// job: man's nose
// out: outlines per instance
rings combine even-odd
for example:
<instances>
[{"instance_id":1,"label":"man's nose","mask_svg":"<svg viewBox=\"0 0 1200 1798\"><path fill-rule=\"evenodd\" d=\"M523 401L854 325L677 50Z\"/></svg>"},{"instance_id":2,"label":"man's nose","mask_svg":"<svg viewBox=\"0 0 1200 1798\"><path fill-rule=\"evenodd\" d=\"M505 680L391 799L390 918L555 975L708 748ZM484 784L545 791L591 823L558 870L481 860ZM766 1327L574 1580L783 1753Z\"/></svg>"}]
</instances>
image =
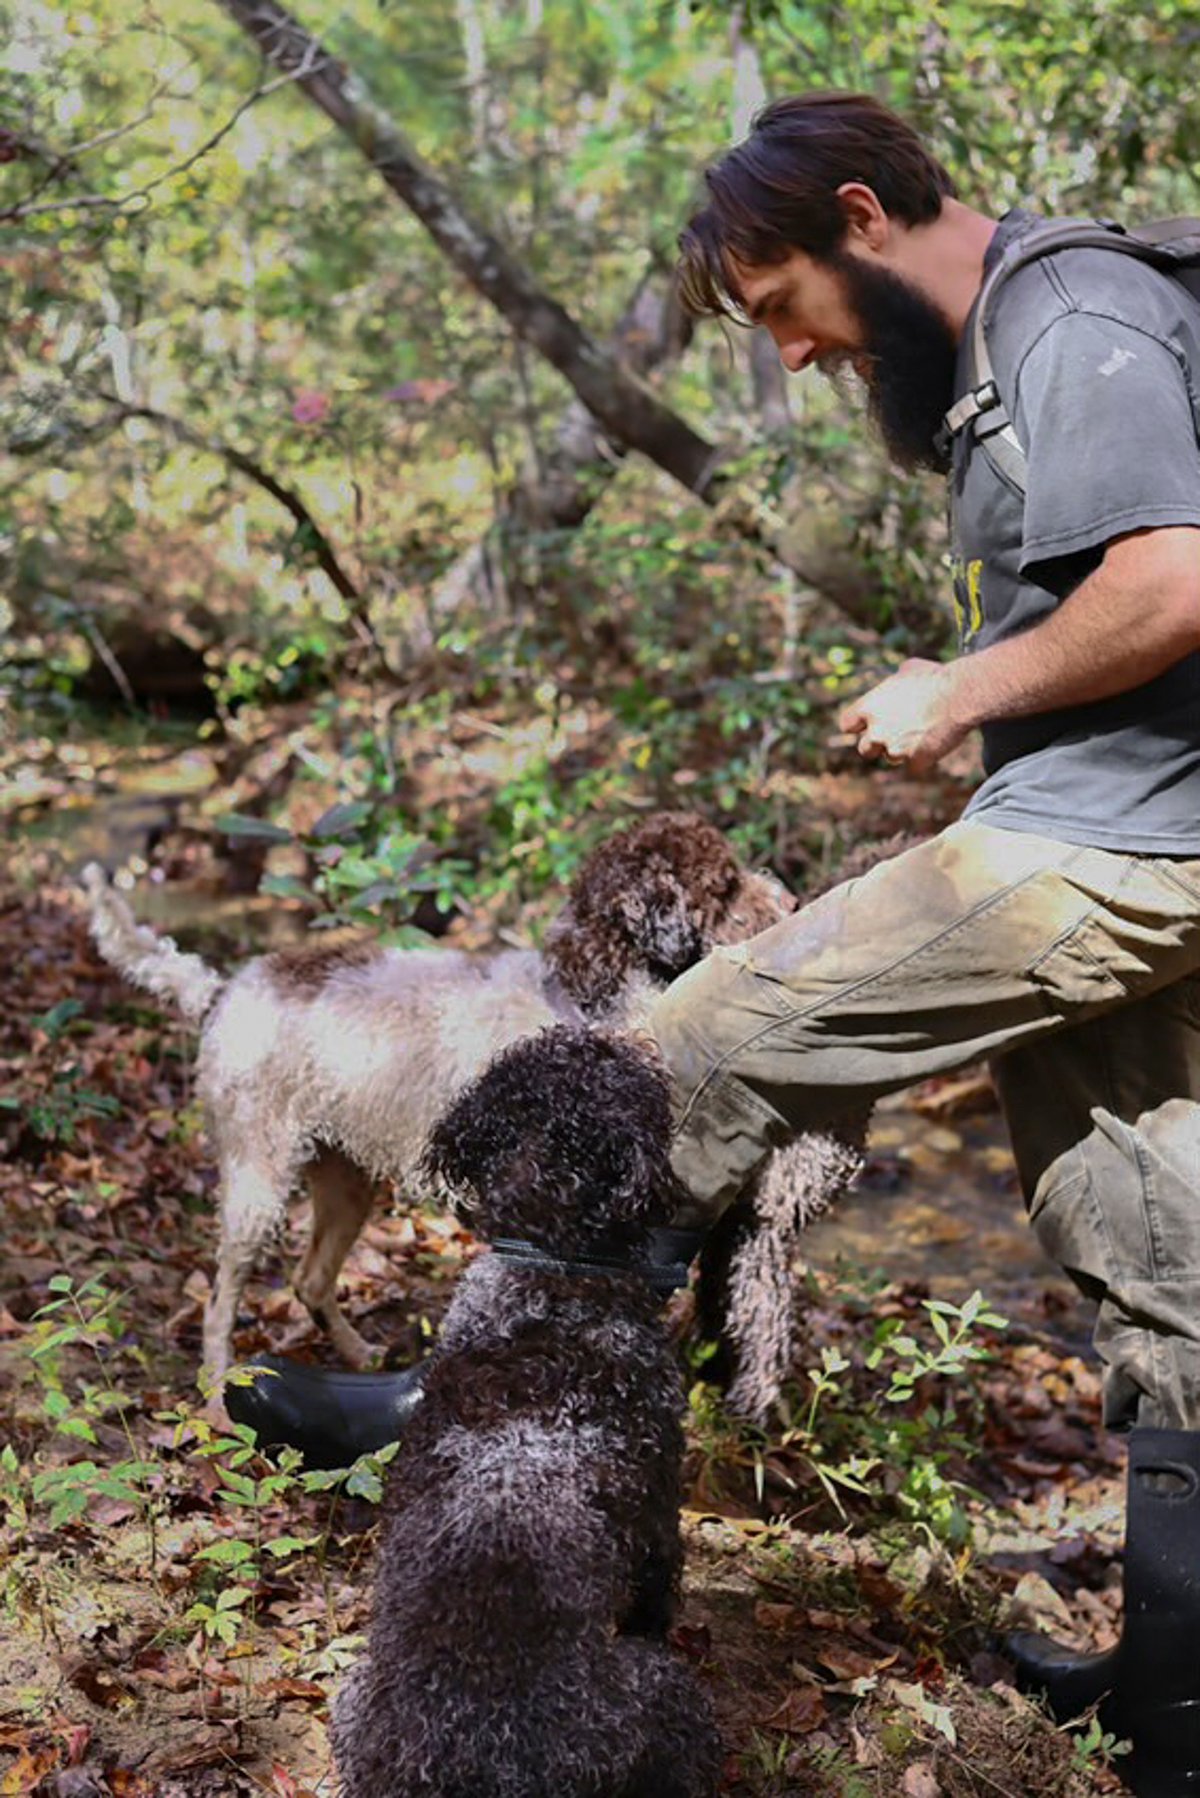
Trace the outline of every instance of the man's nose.
<instances>
[{"instance_id":1,"label":"man's nose","mask_svg":"<svg viewBox=\"0 0 1200 1798\"><path fill-rule=\"evenodd\" d=\"M816 343L811 337L801 335L792 337L778 345L779 353L782 364L788 373L797 374L809 365L816 353Z\"/></svg>"}]
</instances>

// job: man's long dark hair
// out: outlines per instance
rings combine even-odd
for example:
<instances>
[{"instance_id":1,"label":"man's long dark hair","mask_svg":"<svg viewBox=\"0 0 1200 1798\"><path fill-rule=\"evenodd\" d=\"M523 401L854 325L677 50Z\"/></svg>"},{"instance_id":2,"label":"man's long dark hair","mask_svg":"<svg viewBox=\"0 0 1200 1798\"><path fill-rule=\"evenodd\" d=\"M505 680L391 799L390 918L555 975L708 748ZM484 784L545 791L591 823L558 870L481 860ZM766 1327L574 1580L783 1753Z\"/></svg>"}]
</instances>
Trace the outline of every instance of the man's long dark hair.
<instances>
[{"instance_id":1,"label":"man's long dark hair","mask_svg":"<svg viewBox=\"0 0 1200 1798\"><path fill-rule=\"evenodd\" d=\"M705 173L711 202L692 218L681 236L680 289L686 307L696 314L739 316L737 290L729 259L750 265L777 265L796 249L823 260L836 254L848 227L836 190L847 181L870 186L888 215L910 226L932 221L940 214L944 199L957 194L953 181L908 123L868 94L820 93L784 98L758 113L749 136Z\"/></svg>"}]
</instances>

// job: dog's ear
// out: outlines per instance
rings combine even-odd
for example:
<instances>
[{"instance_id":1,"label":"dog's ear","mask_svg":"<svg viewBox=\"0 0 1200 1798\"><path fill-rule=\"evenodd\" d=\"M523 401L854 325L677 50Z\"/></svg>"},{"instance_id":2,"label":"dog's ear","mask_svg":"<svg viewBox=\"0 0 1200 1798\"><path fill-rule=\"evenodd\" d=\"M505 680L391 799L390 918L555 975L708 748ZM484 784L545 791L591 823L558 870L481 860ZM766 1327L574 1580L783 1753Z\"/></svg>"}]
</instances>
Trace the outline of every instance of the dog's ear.
<instances>
[{"instance_id":1,"label":"dog's ear","mask_svg":"<svg viewBox=\"0 0 1200 1798\"><path fill-rule=\"evenodd\" d=\"M705 952L706 944L683 884L665 867L646 874L633 887L613 881L605 892L589 894L590 904L569 903L547 933L542 952L576 1002L589 1016L601 1013L617 999L631 971L641 969L663 985L694 964Z\"/></svg>"}]
</instances>

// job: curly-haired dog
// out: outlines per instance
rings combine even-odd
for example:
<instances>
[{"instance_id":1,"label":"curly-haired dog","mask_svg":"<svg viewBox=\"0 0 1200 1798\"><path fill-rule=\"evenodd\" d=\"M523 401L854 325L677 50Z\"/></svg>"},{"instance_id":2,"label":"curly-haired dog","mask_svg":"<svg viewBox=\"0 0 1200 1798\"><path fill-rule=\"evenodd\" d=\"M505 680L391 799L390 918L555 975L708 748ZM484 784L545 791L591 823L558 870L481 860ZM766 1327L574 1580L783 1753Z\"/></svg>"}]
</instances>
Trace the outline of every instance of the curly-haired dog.
<instances>
[{"instance_id":1,"label":"curly-haired dog","mask_svg":"<svg viewBox=\"0 0 1200 1798\"><path fill-rule=\"evenodd\" d=\"M651 1226L668 1220L682 1196L669 1165L669 1110L665 1078L645 1050L602 1034L559 1026L507 1049L455 1103L433 1132L428 1161L493 1252L476 1259L458 1285L417 1408L389 1474L367 1653L335 1697L330 1735L346 1798L711 1798L718 1785L719 1741L702 1687L663 1642L679 1581L683 1382L658 1316L662 1301L639 1264Z\"/></svg>"},{"instance_id":2,"label":"curly-haired dog","mask_svg":"<svg viewBox=\"0 0 1200 1798\"><path fill-rule=\"evenodd\" d=\"M714 946L751 937L795 908L790 895L769 876L746 872L720 833L694 814L664 813L648 817L603 843L583 864L540 953L515 949L478 957L448 948L388 949L368 941L300 948L255 958L228 979L137 922L94 864L84 872L99 951L132 982L179 1007L202 1030L196 1083L220 1166L220 1234L216 1276L204 1323L204 1362L214 1379L227 1371L238 1304L246 1281L301 1177L312 1196L312 1232L295 1280L295 1291L347 1363L363 1367L373 1350L338 1309L334 1284L382 1180L410 1182L428 1129L456 1092L501 1048L558 1020L637 1028L652 996Z\"/></svg>"}]
</instances>

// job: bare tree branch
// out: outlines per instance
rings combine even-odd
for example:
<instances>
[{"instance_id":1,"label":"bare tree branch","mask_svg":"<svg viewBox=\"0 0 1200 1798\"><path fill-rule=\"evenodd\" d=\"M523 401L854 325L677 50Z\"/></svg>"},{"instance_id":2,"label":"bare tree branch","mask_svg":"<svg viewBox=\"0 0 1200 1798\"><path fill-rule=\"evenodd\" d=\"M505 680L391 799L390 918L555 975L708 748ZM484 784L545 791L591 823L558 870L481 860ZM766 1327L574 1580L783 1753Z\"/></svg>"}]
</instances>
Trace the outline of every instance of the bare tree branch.
<instances>
[{"instance_id":1,"label":"bare tree branch","mask_svg":"<svg viewBox=\"0 0 1200 1798\"><path fill-rule=\"evenodd\" d=\"M133 130L151 116L155 102L168 83L162 82L139 115L77 146L72 146L58 154L43 146L37 146L37 158L49 165L39 182L26 197L0 210L0 222L13 222L48 213L70 210L106 209L115 213L142 209L155 189L183 175L213 150L226 137L249 108L291 82L293 77L286 74L271 82L260 81L236 106L227 119L195 150L141 186L116 195L66 193L49 200L38 198L60 177L78 172L78 159L86 153ZM0 133L0 160L14 160L16 155L3 156L6 140Z\"/></svg>"},{"instance_id":2,"label":"bare tree branch","mask_svg":"<svg viewBox=\"0 0 1200 1798\"><path fill-rule=\"evenodd\" d=\"M351 603L353 611L361 610L362 592L342 567L328 539L299 495L273 475L252 457L222 440L209 437L180 419L150 406L130 404L102 391L99 397L112 405L111 417L115 425L135 417L154 423L178 441L218 457L266 491L293 517L312 549L314 559L342 597Z\"/></svg>"},{"instance_id":3,"label":"bare tree branch","mask_svg":"<svg viewBox=\"0 0 1200 1798\"><path fill-rule=\"evenodd\" d=\"M314 560L347 604L356 635L378 655L382 651L368 617L365 595L342 566L331 544L300 496L249 455L222 440L207 436L182 420L153 407L128 403L112 393L101 391L96 395L108 406L105 414L93 420L72 419L67 427L59 417L39 437L27 433L3 446L10 456L25 458L38 454L68 432L73 441L88 440L110 433L131 417L152 422L180 442L223 460L230 467L264 489L290 514L304 534Z\"/></svg>"}]
</instances>

